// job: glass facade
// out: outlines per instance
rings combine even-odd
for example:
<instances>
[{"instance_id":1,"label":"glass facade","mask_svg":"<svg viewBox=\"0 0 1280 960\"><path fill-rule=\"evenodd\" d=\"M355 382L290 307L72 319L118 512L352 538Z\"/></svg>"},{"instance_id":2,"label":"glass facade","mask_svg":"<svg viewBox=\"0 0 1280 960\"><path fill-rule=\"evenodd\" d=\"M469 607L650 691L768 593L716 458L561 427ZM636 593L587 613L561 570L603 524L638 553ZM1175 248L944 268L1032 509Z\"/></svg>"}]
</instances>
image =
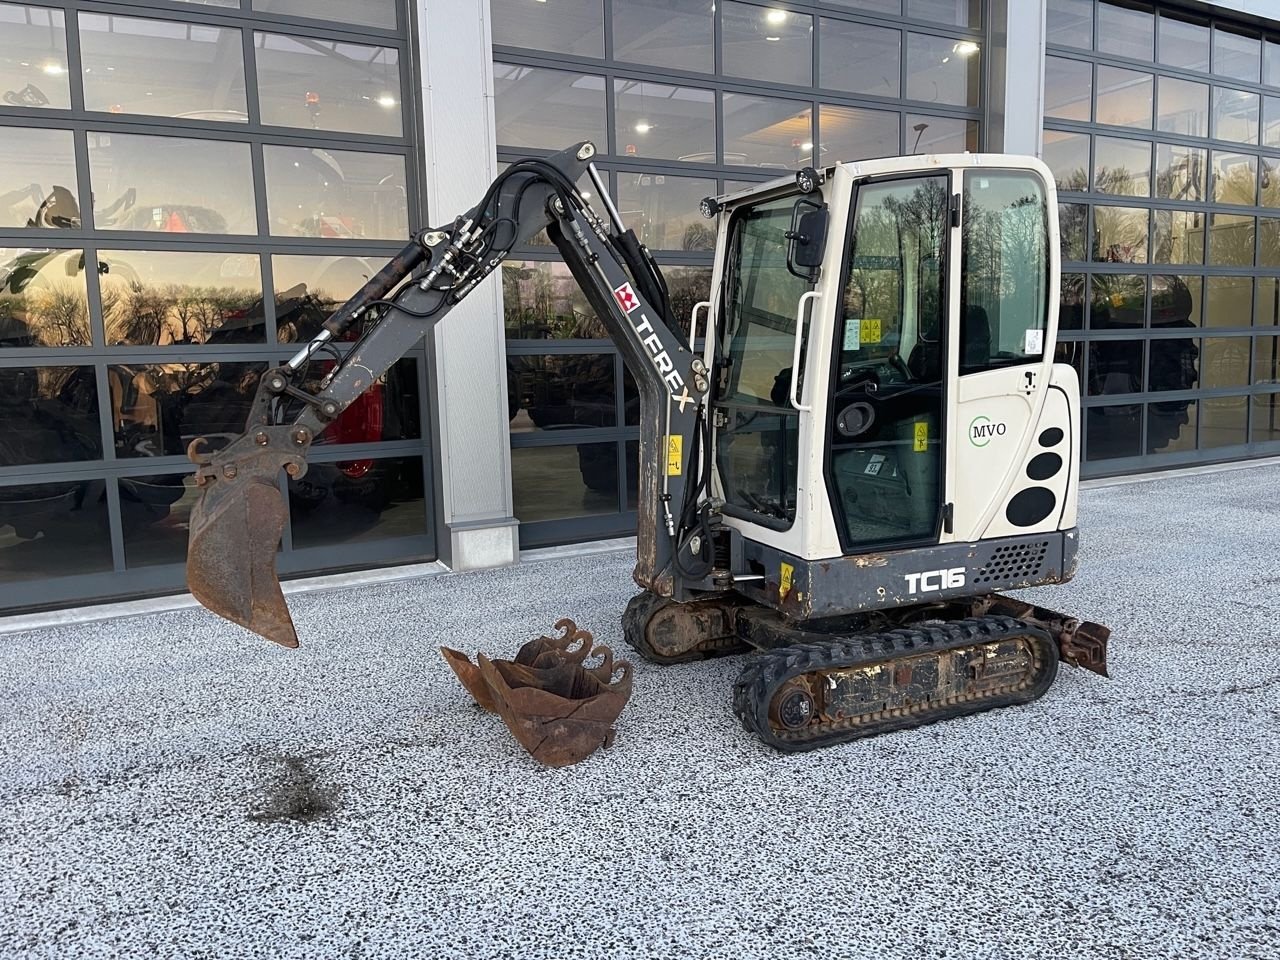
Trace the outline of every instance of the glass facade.
<instances>
[{"instance_id":1,"label":"glass facade","mask_svg":"<svg viewBox=\"0 0 1280 960\"><path fill-rule=\"evenodd\" d=\"M697 200L808 165L902 154L980 149L985 26L983 4L970 0L844 0L774 4L718 0L575 0L547 4L516 0L491 0L499 162L560 149L580 139L594 139L622 215L664 266L678 318L687 322L694 303L708 298L714 235L697 213ZM545 238L503 266L513 493L522 546L629 533L634 529L636 391L605 331Z\"/></svg>"},{"instance_id":2,"label":"glass facade","mask_svg":"<svg viewBox=\"0 0 1280 960\"><path fill-rule=\"evenodd\" d=\"M182 588L187 519L195 497L185 448L195 436L239 434L261 372L293 354L292 342L312 336L328 313L401 247L410 228L421 224L411 110L407 13L395 0L350 3L283 0L186 4L0 2L0 418L0 609ZM285 572L432 555L431 467L425 441L426 354L419 347L319 438L308 474L284 486L290 513L279 565ZM318 379L331 359L308 371Z\"/></svg>"},{"instance_id":3,"label":"glass facade","mask_svg":"<svg viewBox=\"0 0 1280 960\"><path fill-rule=\"evenodd\" d=\"M1062 205L1063 277L1060 356L1079 370L1084 398L1085 474L1121 473L1181 463L1279 452L1280 386L1275 359L1280 277L1280 35L1166 7L1085 0L1048 0L1044 158L1055 172Z\"/></svg>"}]
</instances>

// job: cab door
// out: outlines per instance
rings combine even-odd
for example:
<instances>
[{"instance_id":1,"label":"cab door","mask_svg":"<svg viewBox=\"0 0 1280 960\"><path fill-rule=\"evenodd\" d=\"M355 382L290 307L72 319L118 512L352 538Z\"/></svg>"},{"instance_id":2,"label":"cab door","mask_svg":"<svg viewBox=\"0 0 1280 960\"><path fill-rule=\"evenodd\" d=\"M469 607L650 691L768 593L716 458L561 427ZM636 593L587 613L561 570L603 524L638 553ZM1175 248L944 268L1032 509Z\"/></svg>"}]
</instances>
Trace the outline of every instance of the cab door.
<instances>
[{"instance_id":1,"label":"cab door","mask_svg":"<svg viewBox=\"0 0 1280 960\"><path fill-rule=\"evenodd\" d=\"M960 270L953 370L957 378L952 465L954 497L952 539L964 541L1055 528L1069 481L1074 429L1069 392L1053 385L1051 348L1057 324L1050 309L1057 291L1057 244L1048 242L1055 225L1056 206L1049 203L1051 191L1037 170L970 168L962 173Z\"/></svg>"},{"instance_id":2,"label":"cab door","mask_svg":"<svg viewBox=\"0 0 1280 960\"><path fill-rule=\"evenodd\" d=\"M941 527L944 487L948 321L947 299L951 192L948 173L864 181L856 191L842 303L837 311L825 471L837 528L845 554L937 542Z\"/></svg>"}]
</instances>

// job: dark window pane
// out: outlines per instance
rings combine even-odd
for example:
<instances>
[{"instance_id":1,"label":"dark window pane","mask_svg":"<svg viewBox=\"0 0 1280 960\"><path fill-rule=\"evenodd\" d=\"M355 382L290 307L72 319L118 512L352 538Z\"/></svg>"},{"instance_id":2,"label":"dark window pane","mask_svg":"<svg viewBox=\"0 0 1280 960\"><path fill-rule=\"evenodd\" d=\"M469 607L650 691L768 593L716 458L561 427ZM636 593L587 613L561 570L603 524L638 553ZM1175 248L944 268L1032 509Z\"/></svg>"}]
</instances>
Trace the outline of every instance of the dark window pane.
<instances>
[{"instance_id":1,"label":"dark window pane","mask_svg":"<svg viewBox=\"0 0 1280 960\"><path fill-rule=\"evenodd\" d=\"M1247 385L1249 381L1249 372L1251 337L1207 337L1202 342L1202 368L1203 386L1207 388L1221 388Z\"/></svg>"},{"instance_id":2,"label":"dark window pane","mask_svg":"<svg viewBox=\"0 0 1280 960\"><path fill-rule=\"evenodd\" d=\"M82 574L109 572L113 568L104 480L92 479L49 484L0 486L0 581L9 584Z\"/></svg>"},{"instance_id":3,"label":"dark window pane","mask_svg":"<svg viewBox=\"0 0 1280 960\"><path fill-rule=\"evenodd\" d=\"M623 155L704 163L715 163L715 112L713 91L696 88L682 87L620 78L614 82L616 150Z\"/></svg>"},{"instance_id":4,"label":"dark window pane","mask_svg":"<svg viewBox=\"0 0 1280 960\"><path fill-rule=\"evenodd\" d=\"M391 30L397 27L396 15L397 0L364 0L354 3L349 0L252 0L252 7L255 11L359 25ZM226 5L235 6L239 4L229 3Z\"/></svg>"},{"instance_id":5,"label":"dark window pane","mask_svg":"<svg viewBox=\"0 0 1280 960\"><path fill-rule=\"evenodd\" d=\"M106 345L170 345L262 343L265 333L259 255L237 254L101 250L98 258Z\"/></svg>"},{"instance_id":6,"label":"dark window pane","mask_svg":"<svg viewBox=\"0 0 1280 960\"><path fill-rule=\"evenodd\" d=\"M1210 33L1208 26L1183 21L1162 15L1159 22L1158 39L1158 61L1167 66L1205 72L1209 71Z\"/></svg>"},{"instance_id":7,"label":"dark window pane","mask_svg":"<svg viewBox=\"0 0 1280 960\"><path fill-rule=\"evenodd\" d=\"M328 545L364 542L393 538L423 536L428 532L423 467L421 457L375 458L335 462L311 462L303 478L289 480L290 524L294 549Z\"/></svg>"},{"instance_id":8,"label":"dark window pane","mask_svg":"<svg viewBox=\"0 0 1280 960\"><path fill-rule=\"evenodd\" d=\"M835 162L895 156L899 153L900 114L889 112L823 104L819 108L819 124L821 151L818 159L820 166Z\"/></svg>"},{"instance_id":9,"label":"dark window pane","mask_svg":"<svg viewBox=\"0 0 1280 960\"><path fill-rule=\"evenodd\" d=\"M981 55L979 45L974 40L945 38L928 35L909 33L907 43L907 84L906 95L908 99L961 106L977 106L981 82Z\"/></svg>"},{"instance_id":10,"label":"dark window pane","mask_svg":"<svg viewBox=\"0 0 1280 960\"><path fill-rule=\"evenodd\" d=\"M1238 216L1219 213L1210 213L1209 264L1215 266L1235 266L1246 267L1253 266L1256 234L1256 219L1251 216Z\"/></svg>"},{"instance_id":11,"label":"dark window pane","mask_svg":"<svg viewBox=\"0 0 1280 960\"><path fill-rule=\"evenodd\" d=\"M910 153L914 155L926 154L976 152L978 148L979 132L978 121L943 117L907 114L905 118Z\"/></svg>"},{"instance_id":12,"label":"dark window pane","mask_svg":"<svg viewBox=\"0 0 1280 960\"><path fill-rule=\"evenodd\" d=\"M727 75L792 85L809 86L812 82L812 17L775 7L766 7L725 0L722 15L722 46L723 72Z\"/></svg>"},{"instance_id":13,"label":"dark window pane","mask_svg":"<svg viewBox=\"0 0 1280 960\"><path fill-rule=\"evenodd\" d=\"M1280 147L1280 98L1272 97L1263 97L1263 115L1261 137L1261 145L1274 148Z\"/></svg>"},{"instance_id":14,"label":"dark window pane","mask_svg":"<svg viewBox=\"0 0 1280 960\"><path fill-rule=\"evenodd\" d=\"M1043 137L1043 159L1053 172L1058 190L1087 192L1089 186L1089 159L1090 137L1086 134L1067 133L1045 129Z\"/></svg>"},{"instance_id":15,"label":"dark window pane","mask_svg":"<svg viewBox=\"0 0 1280 960\"><path fill-rule=\"evenodd\" d=\"M613 4L612 17L615 60L707 73L714 72L713 21L715 0L629 0Z\"/></svg>"},{"instance_id":16,"label":"dark window pane","mask_svg":"<svg viewBox=\"0 0 1280 960\"><path fill-rule=\"evenodd\" d=\"M1088 206L1084 204L1059 204L1059 229L1061 244L1061 261L1066 262L1080 262L1088 259L1088 249L1086 239L1088 235Z\"/></svg>"},{"instance_id":17,"label":"dark window pane","mask_svg":"<svg viewBox=\"0 0 1280 960\"><path fill-rule=\"evenodd\" d=\"M563 149L567 144L582 140L591 140L603 151L607 141L605 82L601 76L494 62L496 130L499 146Z\"/></svg>"},{"instance_id":18,"label":"dark window pane","mask_svg":"<svg viewBox=\"0 0 1280 960\"><path fill-rule=\"evenodd\" d=\"M1095 188L1098 192L1129 196L1149 196L1152 158L1152 144L1148 142L1099 136L1095 140L1094 177Z\"/></svg>"},{"instance_id":19,"label":"dark window pane","mask_svg":"<svg viewBox=\"0 0 1280 960\"><path fill-rule=\"evenodd\" d=\"M1274 442L1280 440L1280 393L1253 397L1252 434L1252 442L1257 443Z\"/></svg>"},{"instance_id":20,"label":"dark window pane","mask_svg":"<svg viewBox=\"0 0 1280 960\"><path fill-rule=\"evenodd\" d=\"M1214 151L1211 156L1213 179L1213 200L1218 203L1252 206L1257 203L1258 156Z\"/></svg>"},{"instance_id":21,"label":"dark window pane","mask_svg":"<svg viewBox=\"0 0 1280 960\"><path fill-rule=\"evenodd\" d=\"M724 162L728 164L798 168L813 162L812 111L806 103L725 92L722 96L724 123Z\"/></svg>"},{"instance_id":22,"label":"dark window pane","mask_svg":"<svg viewBox=\"0 0 1280 960\"><path fill-rule=\"evenodd\" d=\"M1260 99L1258 94L1225 88L1215 87L1213 91L1212 134L1213 138L1256 145L1259 141L1259 125Z\"/></svg>"},{"instance_id":23,"label":"dark window pane","mask_svg":"<svg viewBox=\"0 0 1280 960\"><path fill-rule=\"evenodd\" d=\"M982 15L982 0L906 0L906 16L939 24L967 27L977 27L981 25Z\"/></svg>"},{"instance_id":24,"label":"dark window pane","mask_svg":"<svg viewBox=\"0 0 1280 960\"><path fill-rule=\"evenodd\" d=\"M64 12L46 7L0 3L0 88L7 92L3 101L7 107L70 108L69 81Z\"/></svg>"},{"instance_id":25,"label":"dark window pane","mask_svg":"<svg viewBox=\"0 0 1280 960\"><path fill-rule=\"evenodd\" d=\"M318 333L323 322L385 265L387 259L379 257L341 257L302 255L275 255L271 258L276 310L277 336L279 342L286 343L312 339Z\"/></svg>"},{"instance_id":26,"label":"dark window pane","mask_svg":"<svg viewBox=\"0 0 1280 960\"><path fill-rule=\"evenodd\" d=\"M99 421L99 400L93 368L86 366L0 367L0 467L102 459L102 448Z\"/></svg>"},{"instance_id":27,"label":"dark window pane","mask_svg":"<svg viewBox=\"0 0 1280 960\"><path fill-rule=\"evenodd\" d=\"M1207 151L1201 149L1169 144L1156 144L1156 196L1160 198L1201 202L1206 196Z\"/></svg>"},{"instance_id":28,"label":"dark window pane","mask_svg":"<svg viewBox=\"0 0 1280 960\"><path fill-rule=\"evenodd\" d=\"M1241 445L1247 442L1247 421L1249 398L1244 396L1206 398L1200 401L1199 445L1201 449Z\"/></svg>"},{"instance_id":29,"label":"dark window pane","mask_svg":"<svg viewBox=\"0 0 1280 960\"><path fill-rule=\"evenodd\" d=\"M1259 218L1259 237L1258 266L1270 268L1280 268L1280 219L1268 218Z\"/></svg>"},{"instance_id":30,"label":"dark window pane","mask_svg":"<svg viewBox=\"0 0 1280 960\"><path fill-rule=\"evenodd\" d=\"M1154 15L1148 11L1117 6L1103 2L1098 9L1098 50L1104 52L1152 63L1154 57Z\"/></svg>"},{"instance_id":31,"label":"dark window pane","mask_svg":"<svg viewBox=\"0 0 1280 960\"><path fill-rule=\"evenodd\" d=\"M1138 456L1141 452L1141 416L1143 408L1141 404L1127 404L1085 409L1086 434L1085 439L1085 460L1095 461ZM1090 355L1092 360L1094 353L1091 348Z\"/></svg>"},{"instance_id":32,"label":"dark window pane","mask_svg":"<svg viewBox=\"0 0 1280 960\"><path fill-rule=\"evenodd\" d=\"M1047 42L1088 49L1092 47L1093 37L1093 0L1048 0L1046 35Z\"/></svg>"},{"instance_id":33,"label":"dark window pane","mask_svg":"<svg viewBox=\"0 0 1280 960\"><path fill-rule=\"evenodd\" d=\"M264 33L254 33L259 100L263 124L309 129L400 136L403 132L398 50L392 48Z\"/></svg>"},{"instance_id":34,"label":"dark window pane","mask_svg":"<svg viewBox=\"0 0 1280 960\"><path fill-rule=\"evenodd\" d=\"M513 434L596 427L614 427L617 421L614 369L615 355L611 354L511 355L507 358L510 430Z\"/></svg>"},{"instance_id":35,"label":"dark window pane","mask_svg":"<svg viewBox=\"0 0 1280 960\"><path fill-rule=\"evenodd\" d=\"M1194 338L1180 338L1154 338L1149 342L1148 390L1153 392L1182 391L1194 389L1199 384L1199 341Z\"/></svg>"},{"instance_id":36,"label":"dark window pane","mask_svg":"<svg viewBox=\"0 0 1280 960\"><path fill-rule=\"evenodd\" d=\"M1206 278L1207 290L1207 308L1205 322L1206 327L1230 328L1250 326L1251 304L1253 285L1249 277L1229 277L1211 276Z\"/></svg>"},{"instance_id":37,"label":"dark window pane","mask_svg":"<svg viewBox=\"0 0 1280 960\"><path fill-rule=\"evenodd\" d=\"M506 336L511 339L607 339L608 334L587 301L581 289L562 262L508 261L502 265L503 301Z\"/></svg>"},{"instance_id":38,"label":"dark window pane","mask_svg":"<svg viewBox=\"0 0 1280 960\"><path fill-rule=\"evenodd\" d=\"M1088 122L1091 118L1091 109L1093 85L1093 65L1087 62L1052 56L1046 58L1045 74L1045 116Z\"/></svg>"},{"instance_id":39,"label":"dark window pane","mask_svg":"<svg viewBox=\"0 0 1280 960\"><path fill-rule=\"evenodd\" d=\"M1207 138L1209 131L1209 85L1163 76L1158 81L1158 106L1157 127L1160 131Z\"/></svg>"},{"instance_id":40,"label":"dark window pane","mask_svg":"<svg viewBox=\"0 0 1280 960\"><path fill-rule=\"evenodd\" d=\"M1156 454L1192 451L1196 448L1197 420L1197 402L1190 400L1147 404L1147 454ZM1172 341L1177 345L1184 341Z\"/></svg>"},{"instance_id":41,"label":"dark window pane","mask_svg":"<svg viewBox=\"0 0 1280 960\"><path fill-rule=\"evenodd\" d=\"M1088 396L1137 393L1142 391L1143 359L1143 340L1095 340L1089 344L1089 371Z\"/></svg>"},{"instance_id":42,"label":"dark window pane","mask_svg":"<svg viewBox=\"0 0 1280 960\"><path fill-rule=\"evenodd\" d=\"M222 361L207 363L132 364L107 367L117 458L134 458L184 454L191 441L200 436L210 437L210 448L219 448L242 433L259 380L266 362Z\"/></svg>"},{"instance_id":43,"label":"dark window pane","mask_svg":"<svg viewBox=\"0 0 1280 960\"><path fill-rule=\"evenodd\" d=\"M121 478L118 482L126 567L133 568L166 564L179 564L185 561L190 513L200 494L192 474L162 474L150 476Z\"/></svg>"},{"instance_id":44,"label":"dark window pane","mask_svg":"<svg viewBox=\"0 0 1280 960\"><path fill-rule=\"evenodd\" d=\"M719 193L716 180L646 173L618 172L617 204L627 226L634 229L641 242L653 250L709 251L714 249L716 237L713 224L701 217L698 206L701 198Z\"/></svg>"},{"instance_id":45,"label":"dark window pane","mask_svg":"<svg viewBox=\"0 0 1280 960\"><path fill-rule=\"evenodd\" d=\"M1253 377L1253 383L1257 384L1272 385L1280 383L1280 338L1273 336L1255 338L1253 350L1254 354Z\"/></svg>"},{"instance_id":46,"label":"dark window pane","mask_svg":"<svg viewBox=\"0 0 1280 960\"><path fill-rule=\"evenodd\" d=\"M1269 277L1258 277L1257 282L1257 289L1254 303L1253 324L1260 326L1274 326L1280 324L1280 279Z\"/></svg>"},{"instance_id":47,"label":"dark window pane","mask_svg":"<svg viewBox=\"0 0 1280 960\"><path fill-rule=\"evenodd\" d=\"M1213 73L1253 83L1259 82L1261 65L1261 41L1256 37L1244 36L1216 27L1213 36Z\"/></svg>"},{"instance_id":48,"label":"dark window pane","mask_svg":"<svg viewBox=\"0 0 1280 960\"><path fill-rule=\"evenodd\" d=\"M574 446L512 448L511 452L514 513L519 522L526 522L616 513L619 509L617 443L585 443Z\"/></svg>"},{"instance_id":49,"label":"dark window pane","mask_svg":"<svg viewBox=\"0 0 1280 960\"><path fill-rule=\"evenodd\" d=\"M1084 295L1085 275L1077 273L1062 273L1061 278L1059 320L1059 330L1081 330L1084 325Z\"/></svg>"},{"instance_id":50,"label":"dark window pane","mask_svg":"<svg viewBox=\"0 0 1280 960\"><path fill-rule=\"evenodd\" d=\"M53 229L77 229L81 226L73 137L72 132L65 130L6 127L0 126L0 227L39 227Z\"/></svg>"},{"instance_id":51,"label":"dark window pane","mask_svg":"<svg viewBox=\"0 0 1280 960\"><path fill-rule=\"evenodd\" d=\"M1198 327L1201 322L1203 287L1203 278L1196 276L1156 275L1151 278L1151 313L1150 326L1155 329Z\"/></svg>"},{"instance_id":52,"label":"dark window pane","mask_svg":"<svg viewBox=\"0 0 1280 960\"><path fill-rule=\"evenodd\" d=\"M1104 206L1094 206L1094 229L1092 259L1096 261L1127 263L1148 263L1148 211L1143 208Z\"/></svg>"},{"instance_id":53,"label":"dark window pane","mask_svg":"<svg viewBox=\"0 0 1280 960\"><path fill-rule=\"evenodd\" d=\"M1198 264L1203 262L1204 252L1206 214L1196 211L1166 210L1154 210L1152 254L1152 263L1183 264Z\"/></svg>"},{"instance_id":54,"label":"dark window pane","mask_svg":"<svg viewBox=\"0 0 1280 960\"><path fill-rule=\"evenodd\" d=\"M162 136L91 132L87 135L90 173L94 195L94 224L100 229L180 233L253 234L257 232L249 144Z\"/></svg>"},{"instance_id":55,"label":"dark window pane","mask_svg":"<svg viewBox=\"0 0 1280 960\"><path fill-rule=\"evenodd\" d=\"M91 339L83 251L78 249L54 249L0 248L0 347L36 347L89 346Z\"/></svg>"},{"instance_id":56,"label":"dark window pane","mask_svg":"<svg viewBox=\"0 0 1280 960\"><path fill-rule=\"evenodd\" d=\"M709 267L664 265L662 269L668 285L672 310L677 322L683 329L687 330L694 305L701 302L710 300L711 269ZM699 318L700 328L705 332L706 318L705 314Z\"/></svg>"},{"instance_id":57,"label":"dark window pane","mask_svg":"<svg viewBox=\"0 0 1280 960\"><path fill-rule=\"evenodd\" d=\"M819 85L825 88L894 98L900 95L901 32L847 21L822 18L820 22L820 74Z\"/></svg>"},{"instance_id":58,"label":"dark window pane","mask_svg":"<svg viewBox=\"0 0 1280 960\"><path fill-rule=\"evenodd\" d=\"M1147 280L1145 276L1121 274L1097 274L1091 278L1090 329L1141 328L1145 326L1147 291Z\"/></svg>"},{"instance_id":59,"label":"dark window pane","mask_svg":"<svg viewBox=\"0 0 1280 960\"><path fill-rule=\"evenodd\" d=\"M271 235L300 236L342 240L365 239L404 240L409 233L405 179L404 155L371 153L265 145L264 149L267 201Z\"/></svg>"},{"instance_id":60,"label":"dark window pane","mask_svg":"<svg viewBox=\"0 0 1280 960\"><path fill-rule=\"evenodd\" d=\"M85 109L127 115L145 115L243 123L247 121L242 36L240 29L81 12L79 18Z\"/></svg>"},{"instance_id":61,"label":"dark window pane","mask_svg":"<svg viewBox=\"0 0 1280 960\"><path fill-rule=\"evenodd\" d=\"M1099 64L1097 68L1097 89L1096 122L1105 124L1147 129L1151 128L1153 103L1153 80L1152 75L1135 71L1107 66Z\"/></svg>"},{"instance_id":62,"label":"dark window pane","mask_svg":"<svg viewBox=\"0 0 1280 960\"><path fill-rule=\"evenodd\" d=\"M554 3L531 3L526 0L491 0L492 42L496 45L504 45L597 58L604 57L604 23L603 0L558 0Z\"/></svg>"}]
</instances>

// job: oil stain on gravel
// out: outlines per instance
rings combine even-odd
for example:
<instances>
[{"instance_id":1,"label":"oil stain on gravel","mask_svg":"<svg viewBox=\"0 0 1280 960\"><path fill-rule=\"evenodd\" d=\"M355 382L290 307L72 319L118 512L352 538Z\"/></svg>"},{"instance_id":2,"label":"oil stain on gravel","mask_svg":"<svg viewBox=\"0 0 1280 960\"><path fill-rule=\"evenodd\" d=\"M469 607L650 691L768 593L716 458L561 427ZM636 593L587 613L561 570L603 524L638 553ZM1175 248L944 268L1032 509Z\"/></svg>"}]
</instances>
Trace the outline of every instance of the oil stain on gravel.
<instances>
[{"instance_id":1,"label":"oil stain on gravel","mask_svg":"<svg viewBox=\"0 0 1280 960\"><path fill-rule=\"evenodd\" d=\"M272 769L272 775L256 792L257 803L248 819L260 822L273 822L286 821L309 823L328 818L338 809L339 789L323 783L312 758L287 755L264 757L264 763Z\"/></svg>"}]
</instances>

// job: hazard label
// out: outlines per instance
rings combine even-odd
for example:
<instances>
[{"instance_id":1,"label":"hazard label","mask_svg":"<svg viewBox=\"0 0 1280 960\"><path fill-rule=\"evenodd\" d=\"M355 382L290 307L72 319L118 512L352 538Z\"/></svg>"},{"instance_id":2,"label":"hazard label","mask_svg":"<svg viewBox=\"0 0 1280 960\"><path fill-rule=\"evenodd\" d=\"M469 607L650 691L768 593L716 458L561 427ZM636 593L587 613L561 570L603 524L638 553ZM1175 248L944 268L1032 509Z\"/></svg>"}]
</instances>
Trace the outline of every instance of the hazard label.
<instances>
[{"instance_id":1,"label":"hazard label","mask_svg":"<svg viewBox=\"0 0 1280 960\"><path fill-rule=\"evenodd\" d=\"M624 283L613 291L614 297L625 314L629 315L640 307L640 302L633 289L630 283Z\"/></svg>"},{"instance_id":2,"label":"hazard label","mask_svg":"<svg viewBox=\"0 0 1280 960\"><path fill-rule=\"evenodd\" d=\"M668 436L667 467L667 476L681 476L683 469L683 437L678 435Z\"/></svg>"},{"instance_id":3,"label":"hazard label","mask_svg":"<svg viewBox=\"0 0 1280 960\"><path fill-rule=\"evenodd\" d=\"M924 421L919 421L914 424L914 441L913 448L914 452L927 452L928 448L929 434L928 422Z\"/></svg>"}]
</instances>

